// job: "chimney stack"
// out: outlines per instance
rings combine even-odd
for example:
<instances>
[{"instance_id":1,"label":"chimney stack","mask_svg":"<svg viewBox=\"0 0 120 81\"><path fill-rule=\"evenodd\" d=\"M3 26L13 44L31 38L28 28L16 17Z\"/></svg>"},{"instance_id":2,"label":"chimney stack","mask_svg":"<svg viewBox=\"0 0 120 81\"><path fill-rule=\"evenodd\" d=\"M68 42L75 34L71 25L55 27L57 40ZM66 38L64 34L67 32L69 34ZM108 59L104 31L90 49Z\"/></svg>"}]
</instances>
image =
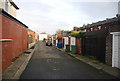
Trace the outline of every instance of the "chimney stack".
<instances>
[{"instance_id":1,"label":"chimney stack","mask_svg":"<svg viewBox=\"0 0 120 81\"><path fill-rule=\"evenodd\" d=\"M115 16L120 17L120 0L118 3L118 14Z\"/></svg>"}]
</instances>

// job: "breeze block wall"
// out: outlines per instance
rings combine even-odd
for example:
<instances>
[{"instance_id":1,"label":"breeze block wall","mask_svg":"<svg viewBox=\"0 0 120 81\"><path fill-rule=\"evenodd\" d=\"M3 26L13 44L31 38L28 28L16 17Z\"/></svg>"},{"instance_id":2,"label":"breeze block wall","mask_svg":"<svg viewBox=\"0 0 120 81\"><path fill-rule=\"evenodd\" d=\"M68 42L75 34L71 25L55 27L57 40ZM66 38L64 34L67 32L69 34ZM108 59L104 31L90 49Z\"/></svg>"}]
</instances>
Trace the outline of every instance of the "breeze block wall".
<instances>
[{"instance_id":1,"label":"breeze block wall","mask_svg":"<svg viewBox=\"0 0 120 81\"><path fill-rule=\"evenodd\" d=\"M108 23L103 26L108 28L108 36L106 38L106 64L111 65L112 65L112 35L109 33L114 32L120 32L120 18L117 18L115 19L109 23Z\"/></svg>"},{"instance_id":2,"label":"breeze block wall","mask_svg":"<svg viewBox=\"0 0 120 81\"><path fill-rule=\"evenodd\" d=\"M15 58L19 56L20 54L26 50L27 50L28 45L27 44L28 39L27 35L28 35L27 33L28 27L21 22L10 15L2 10L0 10L0 14L2 21L2 38L0 38L1 39L11 39L6 41L0 41L1 42L2 42L2 68L3 70L7 68Z\"/></svg>"}]
</instances>

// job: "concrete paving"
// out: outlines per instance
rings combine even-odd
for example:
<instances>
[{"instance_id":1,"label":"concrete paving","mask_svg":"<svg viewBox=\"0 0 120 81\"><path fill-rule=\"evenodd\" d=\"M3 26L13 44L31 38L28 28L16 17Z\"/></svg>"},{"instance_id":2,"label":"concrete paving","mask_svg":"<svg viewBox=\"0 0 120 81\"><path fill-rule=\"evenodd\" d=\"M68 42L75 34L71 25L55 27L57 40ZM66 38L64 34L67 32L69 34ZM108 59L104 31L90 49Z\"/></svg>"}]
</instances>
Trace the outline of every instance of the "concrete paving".
<instances>
[{"instance_id":1,"label":"concrete paving","mask_svg":"<svg viewBox=\"0 0 120 81\"><path fill-rule=\"evenodd\" d=\"M45 43L41 42L39 42L31 59L26 68L20 77L20 79L116 79L115 77L105 72L100 69L97 69L73 57L72 57L66 53L57 49L53 46L52 47L50 46L46 46Z\"/></svg>"}]
</instances>

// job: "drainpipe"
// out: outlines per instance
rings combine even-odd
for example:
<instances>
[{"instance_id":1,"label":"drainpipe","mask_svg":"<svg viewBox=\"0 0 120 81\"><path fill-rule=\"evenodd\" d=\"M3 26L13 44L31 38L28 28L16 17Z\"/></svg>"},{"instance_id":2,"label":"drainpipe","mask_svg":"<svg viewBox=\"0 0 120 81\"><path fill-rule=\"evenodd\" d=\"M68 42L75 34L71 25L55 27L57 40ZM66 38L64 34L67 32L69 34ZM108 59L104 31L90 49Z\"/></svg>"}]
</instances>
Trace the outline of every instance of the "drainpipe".
<instances>
[{"instance_id":1,"label":"drainpipe","mask_svg":"<svg viewBox=\"0 0 120 81\"><path fill-rule=\"evenodd\" d=\"M5 10L8 14L8 0L6 0L5 3Z\"/></svg>"}]
</instances>

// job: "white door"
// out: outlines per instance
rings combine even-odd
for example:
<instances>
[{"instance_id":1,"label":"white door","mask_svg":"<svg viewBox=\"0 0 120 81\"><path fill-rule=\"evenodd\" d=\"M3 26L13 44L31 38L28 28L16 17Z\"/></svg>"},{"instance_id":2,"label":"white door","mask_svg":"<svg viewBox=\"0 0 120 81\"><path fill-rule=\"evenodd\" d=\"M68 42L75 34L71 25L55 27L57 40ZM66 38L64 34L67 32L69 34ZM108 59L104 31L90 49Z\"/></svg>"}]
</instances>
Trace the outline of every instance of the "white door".
<instances>
[{"instance_id":1,"label":"white door","mask_svg":"<svg viewBox=\"0 0 120 81\"><path fill-rule=\"evenodd\" d=\"M68 45L68 37L64 37L64 49L66 49L66 45Z\"/></svg>"},{"instance_id":2,"label":"white door","mask_svg":"<svg viewBox=\"0 0 120 81\"><path fill-rule=\"evenodd\" d=\"M114 32L110 34L113 34L113 38L112 47L112 67L115 67L120 68L120 32Z\"/></svg>"},{"instance_id":3,"label":"white door","mask_svg":"<svg viewBox=\"0 0 120 81\"><path fill-rule=\"evenodd\" d=\"M76 38L74 37L70 37L70 52L72 50L71 47L71 45L76 45Z\"/></svg>"},{"instance_id":4,"label":"white door","mask_svg":"<svg viewBox=\"0 0 120 81\"><path fill-rule=\"evenodd\" d=\"M56 45L57 47L58 40L57 38L56 41Z\"/></svg>"}]
</instances>

